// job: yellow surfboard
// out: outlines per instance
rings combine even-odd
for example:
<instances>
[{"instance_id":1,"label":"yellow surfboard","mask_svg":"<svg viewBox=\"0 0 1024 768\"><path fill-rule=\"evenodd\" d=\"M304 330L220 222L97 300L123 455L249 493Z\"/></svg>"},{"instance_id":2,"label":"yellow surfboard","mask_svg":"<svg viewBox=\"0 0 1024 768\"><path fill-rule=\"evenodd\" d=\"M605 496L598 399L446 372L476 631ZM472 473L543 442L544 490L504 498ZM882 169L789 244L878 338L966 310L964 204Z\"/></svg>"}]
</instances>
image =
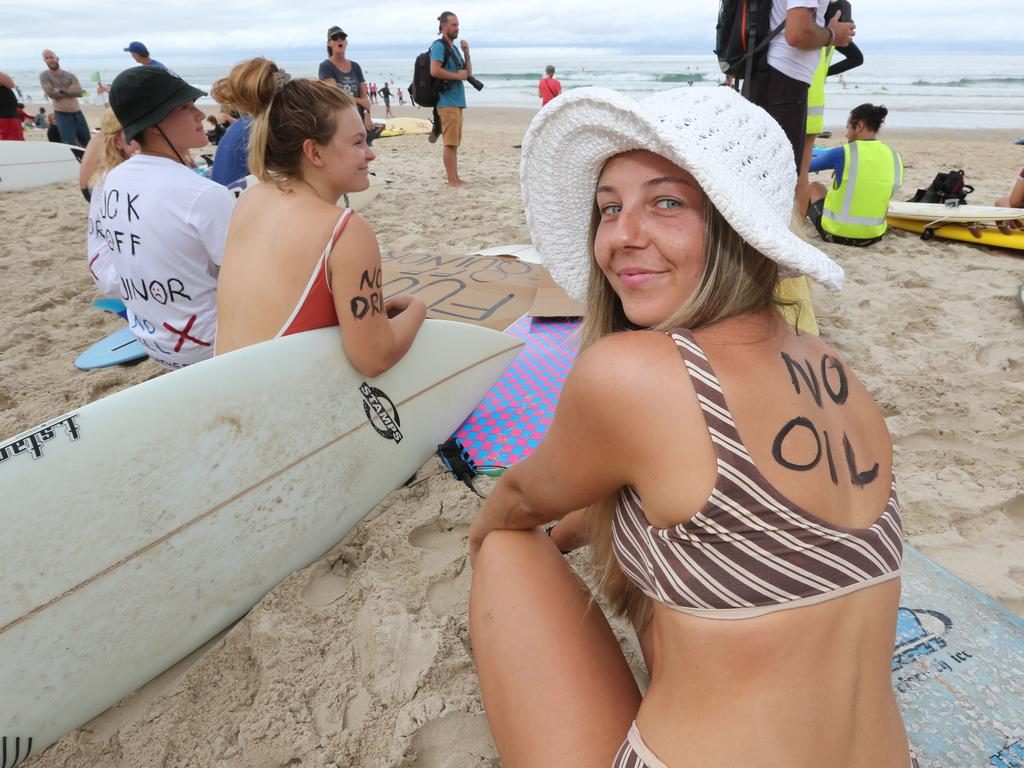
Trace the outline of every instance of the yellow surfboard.
<instances>
[{"instance_id":1,"label":"yellow surfboard","mask_svg":"<svg viewBox=\"0 0 1024 768\"><path fill-rule=\"evenodd\" d=\"M978 244L1024 251L1024 230L1011 230L1007 233L1002 231L994 225L980 225L974 228L969 228L963 224L946 224L936 227L928 227L932 236L974 244ZM929 222L890 216L886 218L890 226L903 230L916 233L923 233Z\"/></svg>"}]
</instances>

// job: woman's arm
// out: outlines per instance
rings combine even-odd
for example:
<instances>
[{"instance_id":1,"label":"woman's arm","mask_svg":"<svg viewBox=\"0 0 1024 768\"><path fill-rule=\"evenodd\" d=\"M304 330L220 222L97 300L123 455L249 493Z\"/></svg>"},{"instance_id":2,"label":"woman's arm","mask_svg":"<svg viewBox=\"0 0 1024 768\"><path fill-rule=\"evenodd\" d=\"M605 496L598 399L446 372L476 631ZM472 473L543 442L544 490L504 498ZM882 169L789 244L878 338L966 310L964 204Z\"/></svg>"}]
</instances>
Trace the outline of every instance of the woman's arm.
<instances>
[{"instance_id":1,"label":"woman's arm","mask_svg":"<svg viewBox=\"0 0 1024 768\"><path fill-rule=\"evenodd\" d=\"M379 376L396 364L410 348L426 314L426 305L418 298L400 297L385 303L382 290L383 276L378 243L371 227L360 215L353 212L328 259L328 277L332 290L346 355L355 368L369 378Z\"/></svg>"},{"instance_id":2,"label":"woman's arm","mask_svg":"<svg viewBox=\"0 0 1024 768\"><path fill-rule=\"evenodd\" d=\"M651 343L642 343L637 334L618 334L602 340L581 354L565 383L548 433L533 454L504 473L473 522L470 531L470 555L474 558L485 537L492 531L503 529L528 529L558 519L608 496L631 481L632 442L638 439L635 403L643 402L650 386L648 374L655 360Z\"/></svg>"}]
</instances>

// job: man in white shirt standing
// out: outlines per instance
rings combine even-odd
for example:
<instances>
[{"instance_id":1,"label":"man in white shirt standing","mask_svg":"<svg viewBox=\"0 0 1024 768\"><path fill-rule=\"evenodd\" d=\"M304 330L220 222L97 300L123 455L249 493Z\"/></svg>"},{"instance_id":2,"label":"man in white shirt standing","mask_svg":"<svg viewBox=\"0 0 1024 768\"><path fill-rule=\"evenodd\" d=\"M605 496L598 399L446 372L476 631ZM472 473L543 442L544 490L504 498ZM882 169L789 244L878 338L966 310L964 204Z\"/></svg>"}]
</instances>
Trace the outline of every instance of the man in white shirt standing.
<instances>
[{"instance_id":1,"label":"man in white shirt standing","mask_svg":"<svg viewBox=\"0 0 1024 768\"><path fill-rule=\"evenodd\" d=\"M825 26L825 12L829 0L772 0L770 27L773 31L785 22L784 32L771 39L767 53L767 64L758 67L749 85L748 98L771 114L784 130L793 147L795 164L798 170L803 153L806 125L808 91L820 58L820 49L829 45L844 47L855 34L855 24L839 21L839 13Z\"/></svg>"},{"instance_id":2,"label":"man in white shirt standing","mask_svg":"<svg viewBox=\"0 0 1024 768\"><path fill-rule=\"evenodd\" d=\"M195 173L186 159L190 149L205 147L204 115L193 102L205 94L168 70L157 66L139 66L124 71L111 83L110 105L124 129L125 142L138 141L141 151L109 172L105 179L100 214L112 263L116 268L131 330L153 359L168 368L179 368L212 357L216 324L216 287L234 195L225 187Z\"/></svg>"}]
</instances>

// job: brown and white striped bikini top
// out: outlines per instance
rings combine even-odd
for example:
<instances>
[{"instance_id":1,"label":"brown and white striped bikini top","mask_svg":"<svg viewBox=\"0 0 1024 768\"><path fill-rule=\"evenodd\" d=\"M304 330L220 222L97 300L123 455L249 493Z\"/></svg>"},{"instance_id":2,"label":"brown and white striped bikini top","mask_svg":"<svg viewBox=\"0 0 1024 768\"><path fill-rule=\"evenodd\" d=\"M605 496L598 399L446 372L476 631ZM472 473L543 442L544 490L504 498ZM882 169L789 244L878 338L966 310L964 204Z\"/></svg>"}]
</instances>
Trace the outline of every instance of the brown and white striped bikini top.
<instances>
[{"instance_id":1,"label":"brown and white striped bikini top","mask_svg":"<svg viewBox=\"0 0 1024 768\"><path fill-rule=\"evenodd\" d=\"M702 509L687 522L665 529L656 528L646 519L638 493L630 485L621 490L613 523L613 548L622 571L646 596L687 614L718 619L741 619L828 600L899 576L902 558L902 541L900 511L894 482L884 514L870 528L854 529L823 521L788 500L758 471L738 432L718 382L705 355L688 330L672 333L693 383L714 447L718 466L714 489Z\"/></svg>"}]
</instances>

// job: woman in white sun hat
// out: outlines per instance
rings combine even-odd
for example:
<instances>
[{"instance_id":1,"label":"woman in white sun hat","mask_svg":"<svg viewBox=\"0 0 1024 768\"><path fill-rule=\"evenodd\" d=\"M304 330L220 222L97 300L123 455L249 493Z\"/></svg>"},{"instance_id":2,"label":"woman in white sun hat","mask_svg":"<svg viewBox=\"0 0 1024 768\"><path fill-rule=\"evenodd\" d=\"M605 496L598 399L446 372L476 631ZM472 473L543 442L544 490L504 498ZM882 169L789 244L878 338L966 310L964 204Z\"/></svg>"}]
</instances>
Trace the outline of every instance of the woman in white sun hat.
<instances>
[{"instance_id":1,"label":"woman in white sun hat","mask_svg":"<svg viewBox=\"0 0 1024 768\"><path fill-rule=\"evenodd\" d=\"M527 223L547 270L572 297L587 304L582 351L565 384L550 431L533 455L505 473L471 526L470 630L485 708L503 766L743 766L905 768L913 764L889 677L900 589L901 529L887 425L872 398L834 350L819 338L795 332L778 314L775 290L781 274L800 273L838 289L844 273L833 260L788 230L796 178L788 142L775 120L728 89L673 89L636 101L607 89L572 90L540 111L524 139L521 172ZM633 620L651 679L642 697L614 633L585 586L558 551L590 543L593 574L611 610ZM538 527L561 520L547 535Z\"/></svg>"}]
</instances>

